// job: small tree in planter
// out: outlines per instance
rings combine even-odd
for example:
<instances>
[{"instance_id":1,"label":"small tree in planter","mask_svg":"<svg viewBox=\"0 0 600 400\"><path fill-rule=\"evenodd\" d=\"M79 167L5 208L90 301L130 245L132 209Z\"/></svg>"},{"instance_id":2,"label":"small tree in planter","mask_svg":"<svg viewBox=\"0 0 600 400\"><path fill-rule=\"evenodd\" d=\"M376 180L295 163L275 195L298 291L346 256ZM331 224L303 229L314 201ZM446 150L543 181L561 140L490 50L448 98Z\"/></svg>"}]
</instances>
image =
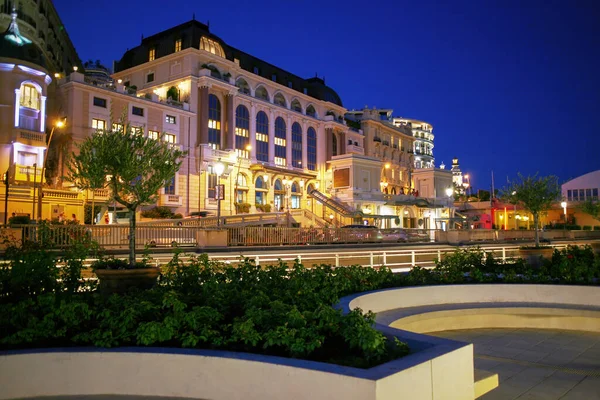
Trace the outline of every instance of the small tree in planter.
<instances>
[{"instance_id":1,"label":"small tree in planter","mask_svg":"<svg viewBox=\"0 0 600 400\"><path fill-rule=\"evenodd\" d=\"M175 175L181 165L180 159L187 154L165 142L149 138L138 132L134 132L128 123L123 131L110 131L98 132L87 138L79 147L79 154L72 156L69 169L75 171L93 170L95 174L108 180L108 186L111 191L114 200L126 207L130 213L129 262L129 267L134 268L136 254L135 246L136 210L140 205L155 203L159 189L167 184ZM78 172L84 176L86 172Z\"/></svg>"},{"instance_id":2,"label":"small tree in planter","mask_svg":"<svg viewBox=\"0 0 600 400\"><path fill-rule=\"evenodd\" d=\"M525 177L518 173L518 179L510 183L502 192L502 197L513 204L521 204L523 208L532 213L535 232L535 247L540 248L538 231L540 214L548 211L552 206L560 197L560 191L558 183L558 178L555 176L539 177L537 175Z\"/></svg>"}]
</instances>

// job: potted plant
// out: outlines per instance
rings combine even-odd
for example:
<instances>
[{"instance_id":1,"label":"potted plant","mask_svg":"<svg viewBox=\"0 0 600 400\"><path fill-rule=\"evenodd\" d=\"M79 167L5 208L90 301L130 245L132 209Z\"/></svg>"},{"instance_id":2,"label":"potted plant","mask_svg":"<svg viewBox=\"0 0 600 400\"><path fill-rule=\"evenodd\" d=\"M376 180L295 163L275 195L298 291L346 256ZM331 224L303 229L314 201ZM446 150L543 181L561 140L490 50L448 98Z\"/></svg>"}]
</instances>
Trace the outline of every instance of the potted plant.
<instances>
[{"instance_id":1,"label":"potted plant","mask_svg":"<svg viewBox=\"0 0 600 400\"><path fill-rule=\"evenodd\" d=\"M137 262L132 266L125 260L112 258L101 258L90 264L93 271L99 279L98 291L105 294L120 293L124 293L134 288L141 289L150 289L155 285L160 274L160 268L152 266L145 261Z\"/></svg>"},{"instance_id":2,"label":"potted plant","mask_svg":"<svg viewBox=\"0 0 600 400\"><path fill-rule=\"evenodd\" d=\"M533 266L540 266L540 257L549 259L552 255L553 248L549 246L541 246L539 236L539 220L540 214L547 212L560 197L560 191L558 183L558 178L554 176L540 177L537 175L525 177L518 173L518 179L507 186L502 192L501 197L512 204L519 204L533 216L533 226L535 238L535 242L534 246L522 246L519 251L522 257L526 260Z\"/></svg>"}]
</instances>

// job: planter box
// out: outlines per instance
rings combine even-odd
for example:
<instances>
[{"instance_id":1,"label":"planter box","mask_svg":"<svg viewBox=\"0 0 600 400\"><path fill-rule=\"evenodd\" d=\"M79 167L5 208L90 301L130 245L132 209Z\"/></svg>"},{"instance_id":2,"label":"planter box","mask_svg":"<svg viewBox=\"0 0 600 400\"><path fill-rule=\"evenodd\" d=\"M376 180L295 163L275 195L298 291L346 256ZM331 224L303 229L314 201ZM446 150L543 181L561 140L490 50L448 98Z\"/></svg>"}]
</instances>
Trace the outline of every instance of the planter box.
<instances>
[{"instance_id":1,"label":"planter box","mask_svg":"<svg viewBox=\"0 0 600 400\"><path fill-rule=\"evenodd\" d=\"M99 285L98 290L103 293L107 294L112 293L123 293L133 288L144 289L152 288L157 283L157 278L160 274L160 268L155 267L120 270L98 269L95 273L99 280Z\"/></svg>"},{"instance_id":2,"label":"planter box","mask_svg":"<svg viewBox=\"0 0 600 400\"><path fill-rule=\"evenodd\" d=\"M548 248L544 247L542 248L534 248L522 249L524 248L519 249L519 253L522 259L523 259L529 264L535 268L541 267L542 262L541 258L548 259L552 258L553 248Z\"/></svg>"}]
</instances>

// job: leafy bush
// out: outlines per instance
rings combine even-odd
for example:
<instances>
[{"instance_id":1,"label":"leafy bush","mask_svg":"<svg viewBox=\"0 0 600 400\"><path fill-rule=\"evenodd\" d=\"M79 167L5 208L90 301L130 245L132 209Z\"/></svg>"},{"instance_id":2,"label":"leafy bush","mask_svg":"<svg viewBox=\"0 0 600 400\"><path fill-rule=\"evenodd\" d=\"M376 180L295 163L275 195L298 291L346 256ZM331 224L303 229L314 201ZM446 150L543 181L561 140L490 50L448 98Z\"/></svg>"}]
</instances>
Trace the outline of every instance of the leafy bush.
<instances>
[{"instance_id":1,"label":"leafy bush","mask_svg":"<svg viewBox=\"0 0 600 400\"><path fill-rule=\"evenodd\" d=\"M248 203L235 203L235 208L237 213L249 213L251 205Z\"/></svg>"},{"instance_id":2,"label":"leafy bush","mask_svg":"<svg viewBox=\"0 0 600 400\"><path fill-rule=\"evenodd\" d=\"M255 204L255 206L258 211L267 212L271 212L271 204Z\"/></svg>"},{"instance_id":3,"label":"leafy bush","mask_svg":"<svg viewBox=\"0 0 600 400\"><path fill-rule=\"evenodd\" d=\"M136 262L133 268L127 261L123 259L116 259L112 257L107 258L100 258L91 264L91 269L94 271L99 269L116 270L136 269L143 268L147 268L150 266L144 261L140 262Z\"/></svg>"},{"instance_id":4,"label":"leafy bush","mask_svg":"<svg viewBox=\"0 0 600 400\"><path fill-rule=\"evenodd\" d=\"M584 231L591 231L592 229L592 227L588 225L584 225L583 228Z\"/></svg>"},{"instance_id":5,"label":"leafy bush","mask_svg":"<svg viewBox=\"0 0 600 400\"><path fill-rule=\"evenodd\" d=\"M13 216L8 219L8 224L13 225L20 225L29 224L31 220L29 216L25 215L26 216Z\"/></svg>"},{"instance_id":6,"label":"leafy bush","mask_svg":"<svg viewBox=\"0 0 600 400\"><path fill-rule=\"evenodd\" d=\"M157 206L149 210L141 211L141 216L146 218L163 219L172 219L176 218L174 213L169 207L161 206Z\"/></svg>"},{"instance_id":7,"label":"leafy bush","mask_svg":"<svg viewBox=\"0 0 600 400\"><path fill-rule=\"evenodd\" d=\"M94 216L98 215L98 213L100 213L102 209L102 205L94 205L94 213L92 214L92 208L91 204L87 204L85 205L84 206L84 223L87 224L92 224L92 215Z\"/></svg>"}]
</instances>

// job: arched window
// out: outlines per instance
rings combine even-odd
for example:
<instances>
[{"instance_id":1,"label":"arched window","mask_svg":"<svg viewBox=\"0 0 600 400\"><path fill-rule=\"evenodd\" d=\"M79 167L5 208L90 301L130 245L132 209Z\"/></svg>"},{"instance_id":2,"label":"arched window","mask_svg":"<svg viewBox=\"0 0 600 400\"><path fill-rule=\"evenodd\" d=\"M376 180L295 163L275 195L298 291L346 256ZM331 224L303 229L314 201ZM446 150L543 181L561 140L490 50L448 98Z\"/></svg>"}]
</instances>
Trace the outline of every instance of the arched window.
<instances>
[{"instance_id":1,"label":"arched window","mask_svg":"<svg viewBox=\"0 0 600 400\"><path fill-rule=\"evenodd\" d=\"M274 104L278 105L279 106L287 108L287 103L284 97L281 93L277 93L274 98Z\"/></svg>"},{"instance_id":2,"label":"arched window","mask_svg":"<svg viewBox=\"0 0 600 400\"><path fill-rule=\"evenodd\" d=\"M269 137L269 122L268 117L264 111L258 111L256 118L256 156L258 161L267 162L269 161L268 147Z\"/></svg>"},{"instance_id":3,"label":"arched window","mask_svg":"<svg viewBox=\"0 0 600 400\"><path fill-rule=\"evenodd\" d=\"M284 191L282 183L280 179L277 179L274 183L274 202L275 210L273 211L279 211L280 212L284 211L285 195L285 191Z\"/></svg>"},{"instance_id":4,"label":"arched window","mask_svg":"<svg viewBox=\"0 0 600 400\"><path fill-rule=\"evenodd\" d=\"M238 173L237 176L236 186L235 201L237 203L247 203L247 194L248 190L247 185L247 179L246 175L242 173Z\"/></svg>"},{"instance_id":5,"label":"arched window","mask_svg":"<svg viewBox=\"0 0 600 400\"><path fill-rule=\"evenodd\" d=\"M280 179L277 179L274 184L274 191L279 192L283 192L283 187L282 183Z\"/></svg>"},{"instance_id":6,"label":"arched window","mask_svg":"<svg viewBox=\"0 0 600 400\"><path fill-rule=\"evenodd\" d=\"M245 79L241 78L238 78L235 85L239 88L239 92L244 94L249 95L251 94L250 88L248 84Z\"/></svg>"},{"instance_id":7,"label":"arched window","mask_svg":"<svg viewBox=\"0 0 600 400\"><path fill-rule=\"evenodd\" d=\"M218 56L225 58L225 55L223 50L220 44L217 42L209 38L203 36L200 41L200 49L203 50L207 51Z\"/></svg>"},{"instance_id":8,"label":"arched window","mask_svg":"<svg viewBox=\"0 0 600 400\"><path fill-rule=\"evenodd\" d=\"M263 177L262 176L258 176L255 181L255 204L258 205L262 205L266 204L267 188Z\"/></svg>"},{"instance_id":9,"label":"arched window","mask_svg":"<svg viewBox=\"0 0 600 400\"><path fill-rule=\"evenodd\" d=\"M298 209L300 208L301 198L300 188L297 182L293 182L291 186L291 201L290 208L294 209Z\"/></svg>"},{"instance_id":10,"label":"arched window","mask_svg":"<svg viewBox=\"0 0 600 400\"><path fill-rule=\"evenodd\" d=\"M309 105L306 110L306 115L310 116L314 118L316 118L316 112L315 108L311 105Z\"/></svg>"},{"instance_id":11,"label":"arched window","mask_svg":"<svg viewBox=\"0 0 600 400\"><path fill-rule=\"evenodd\" d=\"M314 190L314 186L312 183L308 185L307 188L307 193L310 197L310 193Z\"/></svg>"},{"instance_id":12,"label":"arched window","mask_svg":"<svg viewBox=\"0 0 600 400\"><path fill-rule=\"evenodd\" d=\"M249 151L246 149L249 144L249 112L247 108L243 105L239 105L236 109L235 142L236 153L238 157L249 158Z\"/></svg>"},{"instance_id":13,"label":"arched window","mask_svg":"<svg viewBox=\"0 0 600 400\"><path fill-rule=\"evenodd\" d=\"M286 124L282 117L278 117L275 121L275 164L281 166L286 166L287 162L286 157Z\"/></svg>"},{"instance_id":14,"label":"arched window","mask_svg":"<svg viewBox=\"0 0 600 400\"><path fill-rule=\"evenodd\" d=\"M221 105L219 99L213 94L209 94L209 105L208 128L208 141L210 146L214 149L221 149Z\"/></svg>"},{"instance_id":15,"label":"arched window","mask_svg":"<svg viewBox=\"0 0 600 400\"><path fill-rule=\"evenodd\" d=\"M28 84L22 84L20 88L20 106L28 108L38 110L40 110L40 94L35 86Z\"/></svg>"},{"instance_id":16,"label":"arched window","mask_svg":"<svg viewBox=\"0 0 600 400\"><path fill-rule=\"evenodd\" d=\"M396 195L396 188L395 187L391 189L391 193L392 195Z\"/></svg>"},{"instance_id":17,"label":"arched window","mask_svg":"<svg viewBox=\"0 0 600 400\"><path fill-rule=\"evenodd\" d=\"M317 146L316 133L315 128L309 127L307 131L307 168L310 170L315 171L317 162Z\"/></svg>"},{"instance_id":18,"label":"arched window","mask_svg":"<svg viewBox=\"0 0 600 400\"><path fill-rule=\"evenodd\" d=\"M255 97L266 101L269 101L269 95L267 91L264 86L259 86L255 91Z\"/></svg>"},{"instance_id":19,"label":"arched window","mask_svg":"<svg viewBox=\"0 0 600 400\"><path fill-rule=\"evenodd\" d=\"M302 107L300 103L297 99L294 99L291 104L291 108L292 110L297 112L302 113Z\"/></svg>"},{"instance_id":20,"label":"arched window","mask_svg":"<svg viewBox=\"0 0 600 400\"><path fill-rule=\"evenodd\" d=\"M302 168L302 129L299 123L295 122L292 126L292 167Z\"/></svg>"}]
</instances>

